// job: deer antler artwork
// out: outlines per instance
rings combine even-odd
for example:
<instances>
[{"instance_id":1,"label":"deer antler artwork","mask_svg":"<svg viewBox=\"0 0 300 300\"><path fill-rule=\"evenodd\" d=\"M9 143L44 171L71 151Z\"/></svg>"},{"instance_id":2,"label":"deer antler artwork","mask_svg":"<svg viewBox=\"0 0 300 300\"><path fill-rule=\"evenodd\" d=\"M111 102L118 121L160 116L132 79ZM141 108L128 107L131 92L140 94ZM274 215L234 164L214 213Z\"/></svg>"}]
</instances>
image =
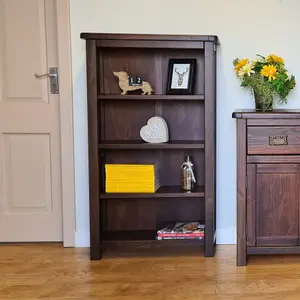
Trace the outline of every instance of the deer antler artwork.
<instances>
[{"instance_id":1,"label":"deer antler artwork","mask_svg":"<svg viewBox=\"0 0 300 300\"><path fill-rule=\"evenodd\" d=\"M178 76L178 78L177 82L178 86L181 86L183 82L183 78L186 73L187 73L189 69L187 68L186 67L186 71L182 73L179 73L177 70L177 68L175 68L175 72Z\"/></svg>"}]
</instances>

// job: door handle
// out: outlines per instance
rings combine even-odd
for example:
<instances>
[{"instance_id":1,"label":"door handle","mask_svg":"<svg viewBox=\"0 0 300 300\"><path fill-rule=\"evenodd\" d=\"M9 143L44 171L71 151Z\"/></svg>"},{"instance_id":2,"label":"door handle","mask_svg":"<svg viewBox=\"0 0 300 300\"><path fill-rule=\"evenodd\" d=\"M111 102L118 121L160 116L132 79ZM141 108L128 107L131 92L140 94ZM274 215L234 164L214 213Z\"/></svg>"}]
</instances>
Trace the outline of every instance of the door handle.
<instances>
[{"instance_id":1,"label":"door handle","mask_svg":"<svg viewBox=\"0 0 300 300\"><path fill-rule=\"evenodd\" d=\"M50 79L50 90L51 94L57 94L59 93L59 89L58 72L58 68L56 67L50 67L49 69L49 73L39 74L35 73L34 76L37 78L49 77Z\"/></svg>"},{"instance_id":2,"label":"door handle","mask_svg":"<svg viewBox=\"0 0 300 300\"><path fill-rule=\"evenodd\" d=\"M36 78L39 78L47 76L50 77L55 77L58 75L56 74L47 73L43 74L38 74L36 73L34 74Z\"/></svg>"}]
</instances>

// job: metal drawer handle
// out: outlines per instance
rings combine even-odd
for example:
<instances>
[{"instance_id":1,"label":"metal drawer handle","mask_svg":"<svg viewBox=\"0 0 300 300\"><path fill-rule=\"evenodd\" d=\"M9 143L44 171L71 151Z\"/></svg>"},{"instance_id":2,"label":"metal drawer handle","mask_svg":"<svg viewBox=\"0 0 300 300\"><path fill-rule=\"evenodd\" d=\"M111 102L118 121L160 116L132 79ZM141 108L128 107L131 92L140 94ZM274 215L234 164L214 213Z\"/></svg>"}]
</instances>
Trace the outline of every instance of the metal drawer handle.
<instances>
[{"instance_id":1,"label":"metal drawer handle","mask_svg":"<svg viewBox=\"0 0 300 300\"><path fill-rule=\"evenodd\" d=\"M286 135L282 135L278 136L269 136L269 145L273 146L280 145L288 145L288 141L287 140L288 136Z\"/></svg>"}]
</instances>

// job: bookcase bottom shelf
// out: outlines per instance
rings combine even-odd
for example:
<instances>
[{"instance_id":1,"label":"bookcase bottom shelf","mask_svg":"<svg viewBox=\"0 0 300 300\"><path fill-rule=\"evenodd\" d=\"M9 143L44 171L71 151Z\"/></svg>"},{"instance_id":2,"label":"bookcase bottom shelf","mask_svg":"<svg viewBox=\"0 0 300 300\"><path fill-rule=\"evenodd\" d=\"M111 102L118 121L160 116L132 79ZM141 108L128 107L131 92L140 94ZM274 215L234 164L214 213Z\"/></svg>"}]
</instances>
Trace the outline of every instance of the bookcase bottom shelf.
<instances>
[{"instance_id":1,"label":"bookcase bottom shelf","mask_svg":"<svg viewBox=\"0 0 300 300\"><path fill-rule=\"evenodd\" d=\"M121 230L123 231L108 231L103 234L103 240L110 241L124 241L133 240L137 241L139 240L143 241L150 240L155 240L156 235L156 231L154 230L125 230L127 231Z\"/></svg>"},{"instance_id":2,"label":"bookcase bottom shelf","mask_svg":"<svg viewBox=\"0 0 300 300\"><path fill-rule=\"evenodd\" d=\"M213 257L215 253L215 239L212 244L209 243L205 245L204 239L202 240L193 240L189 239L179 240L156 240L156 230L133 230L131 231L107 231L100 236L102 240L99 249L94 249L91 259L100 259L103 257L121 257L119 256L139 257L148 256L146 257L187 255L198 256Z\"/></svg>"},{"instance_id":3,"label":"bookcase bottom shelf","mask_svg":"<svg viewBox=\"0 0 300 300\"><path fill-rule=\"evenodd\" d=\"M153 241L158 243L181 242L196 242L199 244L204 244L204 239L202 240L193 240L189 239L183 240L156 240L156 230L134 230L130 231L109 231L104 233L103 236L103 240L106 241L128 241L126 242L133 241Z\"/></svg>"}]
</instances>

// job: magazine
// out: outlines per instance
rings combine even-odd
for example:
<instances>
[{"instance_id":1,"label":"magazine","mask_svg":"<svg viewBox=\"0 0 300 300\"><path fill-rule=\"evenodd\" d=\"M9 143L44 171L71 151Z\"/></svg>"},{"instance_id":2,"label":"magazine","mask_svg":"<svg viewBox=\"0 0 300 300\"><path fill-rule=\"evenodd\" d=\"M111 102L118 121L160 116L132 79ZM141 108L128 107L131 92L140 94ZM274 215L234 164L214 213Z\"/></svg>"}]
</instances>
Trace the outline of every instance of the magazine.
<instances>
[{"instance_id":1,"label":"magazine","mask_svg":"<svg viewBox=\"0 0 300 300\"><path fill-rule=\"evenodd\" d=\"M204 238L204 236L191 236L193 237L187 236L182 237L172 236L163 236L159 235L155 238L158 240L203 240Z\"/></svg>"},{"instance_id":2,"label":"magazine","mask_svg":"<svg viewBox=\"0 0 300 300\"><path fill-rule=\"evenodd\" d=\"M198 222L174 222L176 223L171 223L169 224L165 227L157 231L157 238L158 240L167 239L203 239L204 237L204 224L202 224Z\"/></svg>"},{"instance_id":3,"label":"magazine","mask_svg":"<svg viewBox=\"0 0 300 300\"><path fill-rule=\"evenodd\" d=\"M157 234L176 233L180 234L197 233L204 233L204 224L202 224L199 222L174 222L176 223L171 223L169 224L165 227L157 231Z\"/></svg>"}]
</instances>

